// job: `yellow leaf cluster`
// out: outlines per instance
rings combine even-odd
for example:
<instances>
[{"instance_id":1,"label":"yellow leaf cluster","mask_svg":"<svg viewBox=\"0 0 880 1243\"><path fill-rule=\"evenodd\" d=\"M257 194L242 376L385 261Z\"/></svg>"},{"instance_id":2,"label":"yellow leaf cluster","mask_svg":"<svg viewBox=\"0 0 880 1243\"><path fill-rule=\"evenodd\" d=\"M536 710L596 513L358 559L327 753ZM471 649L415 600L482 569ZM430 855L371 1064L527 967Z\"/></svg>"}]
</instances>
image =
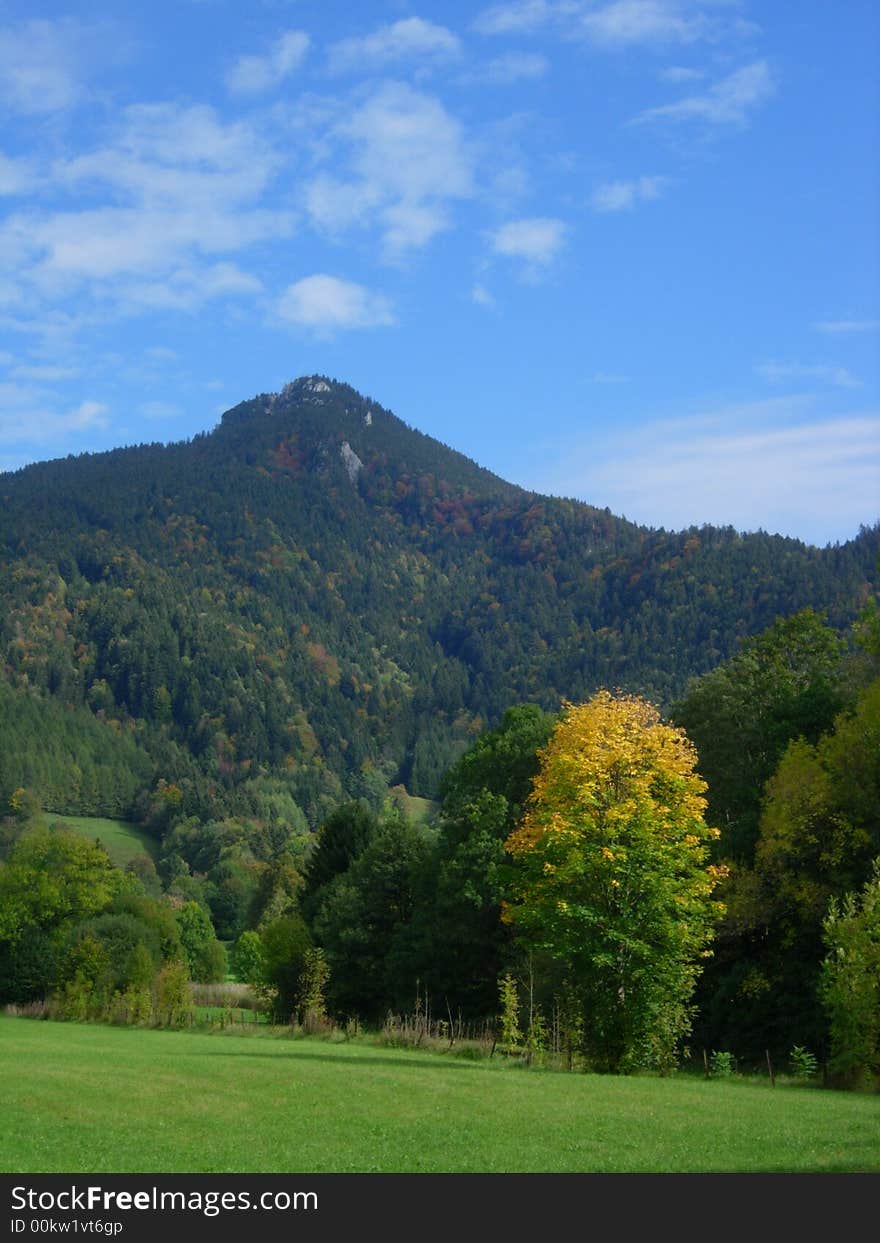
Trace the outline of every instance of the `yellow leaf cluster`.
<instances>
[{"instance_id":1,"label":"yellow leaf cluster","mask_svg":"<svg viewBox=\"0 0 880 1243\"><path fill-rule=\"evenodd\" d=\"M583 705L568 704L541 758L542 762L523 821L507 840L507 848L514 857L532 852L539 842L580 840L586 835L603 841L602 858L613 863L621 837L640 824L651 825L651 832L662 837L666 828L679 848L702 850L715 833L703 821L706 785L696 772L696 749L682 730L662 722L656 707L638 696L613 696L604 689Z\"/></svg>"}]
</instances>

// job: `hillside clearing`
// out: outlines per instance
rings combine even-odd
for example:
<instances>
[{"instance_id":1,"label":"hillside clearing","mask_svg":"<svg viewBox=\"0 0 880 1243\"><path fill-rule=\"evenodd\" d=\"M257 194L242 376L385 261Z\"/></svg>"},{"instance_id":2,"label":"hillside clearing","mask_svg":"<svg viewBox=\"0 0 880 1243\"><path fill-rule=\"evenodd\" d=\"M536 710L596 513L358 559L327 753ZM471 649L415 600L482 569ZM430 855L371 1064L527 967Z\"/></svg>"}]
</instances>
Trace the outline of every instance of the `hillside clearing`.
<instances>
[{"instance_id":1,"label":"hillside clearing","mask_svg":"<svg viewBox=\"0 0 880 1243\"><path fill-rule=\"evenodd\" d=\"M98 839L116 866L123 868L134 858L145 855L155 861L158 851L158 843L134 825L121 820L95 817L71 816L57 813L43 812L42 819L49 827L60 823L80 835L93 841Z\"/></svg>"}]
</instances>

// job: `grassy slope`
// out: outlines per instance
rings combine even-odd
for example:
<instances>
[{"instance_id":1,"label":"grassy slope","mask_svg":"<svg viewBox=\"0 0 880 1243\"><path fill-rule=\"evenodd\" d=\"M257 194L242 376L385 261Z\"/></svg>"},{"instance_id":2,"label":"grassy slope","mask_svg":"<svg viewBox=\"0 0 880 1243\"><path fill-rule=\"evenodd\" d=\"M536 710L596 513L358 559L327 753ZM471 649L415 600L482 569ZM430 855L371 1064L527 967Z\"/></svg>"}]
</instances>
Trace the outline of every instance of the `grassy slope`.
<instances>
[{"instance_id":1,"label":"grassy slope","mask_svg":"<svg viewBox=\"0 0 880 1243\"><path fill-rule=\"evenodd\" d=\"M48 824L62 823L77 833L92 840L98 838L114 863L123 869L127 863L137 856L146 854L155 860L158 843L134 825L120 820L91 817L83 817L44 812L42 818Z\"/></svg>"},{"instance_id":2,"label":"grassy slope","mask_svg":"<svg viewBox=\"0 0 880 1243\"><path fill-rule=\"evenodd\" d=\"M880 1171L880 1098L744 1083L685 1079L616 1078L516 1070L500 1061L473 1063L425 1053L255 1035L216 1035L60 1024L0 1017L0 1065L16 1066L4 1087L4 1125L0 1130L0 1168L8 1172L453 1172Z\"/></svg>"}]
</instances>

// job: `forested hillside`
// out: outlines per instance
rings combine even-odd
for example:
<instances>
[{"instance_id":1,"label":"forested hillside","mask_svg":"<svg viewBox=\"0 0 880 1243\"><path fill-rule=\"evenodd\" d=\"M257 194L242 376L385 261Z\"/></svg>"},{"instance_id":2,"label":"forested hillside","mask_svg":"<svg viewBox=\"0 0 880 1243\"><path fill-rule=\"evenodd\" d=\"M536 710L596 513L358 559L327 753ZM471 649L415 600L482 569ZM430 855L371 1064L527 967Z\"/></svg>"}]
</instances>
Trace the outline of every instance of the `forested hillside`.
<instances>
[{"instance_id":1,"label":"forested hillside","mask_svg":"<svg viewBox=\"0 0 880 1243\"><path fill-rule=\"evenodd\" d=\"M583 503L537 495L508 484L340 383L312 376L229 410L215 431L172 446L148 445L45 463L0 477L1 725L0 804L19 786L33 787L48 809L73 814L132 815L162 831L170 809L204 818L235 814L270 819L272 807L313 828L345 797L377 804L391 784L430 798L452 762L511 705L527 701L553 711L563 699L581 701L600 686L626 688L668 707L688 682L732 655L739 640L809 605L840 629L851 622L875 587L880 533L875 526L844 546L820 550L780 537L704 527L676 533L641 528Z\"/></svg>"}]
</instances>

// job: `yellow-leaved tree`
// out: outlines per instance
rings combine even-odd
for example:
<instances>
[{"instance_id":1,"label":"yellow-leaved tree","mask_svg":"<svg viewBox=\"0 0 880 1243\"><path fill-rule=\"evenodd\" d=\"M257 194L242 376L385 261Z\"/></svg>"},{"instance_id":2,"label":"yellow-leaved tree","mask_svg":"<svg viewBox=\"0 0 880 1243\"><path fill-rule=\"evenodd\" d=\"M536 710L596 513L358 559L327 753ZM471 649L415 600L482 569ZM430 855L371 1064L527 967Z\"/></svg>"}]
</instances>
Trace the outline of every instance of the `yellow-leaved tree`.
<instances>
[{"instance_id":1,"label":"yellow-leaved tree","mask_svg":"<svg viewBox=\"0 0 880 1243\"><path fill-rule=\"evenodd\" d=\"M516 926L529 948L551 956L568 991L575 990L583 1020L584 1052L592 1069L624 1072L651 1065L667 1071L675 1064L678 1047L691 1028L691 996L722 908L711 895L724 870L709 864L709 843L719 834L705 824L705 784L696 771L697 753L683 731L662 722L656 708L642 698L599 692L586 705L567 705L541 757L541 766L522 822L506 841L513 863L503 917Z\"/></svg>"}]
</instances>

